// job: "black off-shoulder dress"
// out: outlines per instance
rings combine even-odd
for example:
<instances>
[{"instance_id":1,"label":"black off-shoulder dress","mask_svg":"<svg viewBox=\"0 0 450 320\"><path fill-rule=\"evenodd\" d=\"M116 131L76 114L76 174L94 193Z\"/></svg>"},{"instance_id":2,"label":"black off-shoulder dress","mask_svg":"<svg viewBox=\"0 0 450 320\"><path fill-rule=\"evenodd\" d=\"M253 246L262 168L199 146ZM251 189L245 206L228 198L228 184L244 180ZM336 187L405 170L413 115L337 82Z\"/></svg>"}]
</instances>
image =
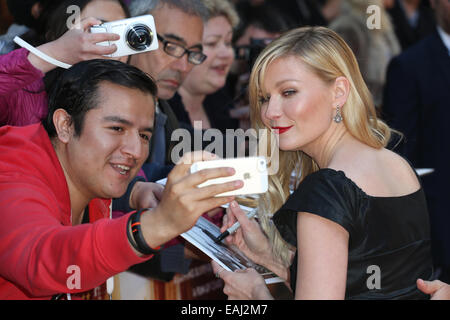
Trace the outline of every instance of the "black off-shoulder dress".
<instances>
[{"instance_id":1,"label":"black off-shoulder dress","mask_svg":"<svg viewBox=\"0 0 450 320\"><path fill-rule=\"evenodd\" d=\"M407 195L398 197L370 197L342 172L331 169L321 169L306 177L282 207L273 215L273 220L283 238L292 245L297 246L297 212L307 212L328 219L342 226L349 234L349 246L346 291L346 299L425 299L430 298L416 288L416 278L431 280L433 276L430 236L429 218L423 189ZM297 253L290 268L291 276L291 288L296 291ZM368 278L379 272L379 283L373 282Z\"/></svg>"}]
</instances>

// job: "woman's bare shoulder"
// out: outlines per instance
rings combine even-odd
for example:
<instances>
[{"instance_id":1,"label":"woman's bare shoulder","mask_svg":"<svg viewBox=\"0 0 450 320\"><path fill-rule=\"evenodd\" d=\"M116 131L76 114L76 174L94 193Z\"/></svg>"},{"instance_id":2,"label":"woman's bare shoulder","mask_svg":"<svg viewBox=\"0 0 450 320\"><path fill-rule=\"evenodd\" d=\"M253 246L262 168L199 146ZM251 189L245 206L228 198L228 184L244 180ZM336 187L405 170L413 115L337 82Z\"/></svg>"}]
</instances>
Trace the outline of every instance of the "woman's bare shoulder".
<instances>
[{"instance_id":1,"label":"woman's bare shoulder","mask_svg":"<svg viewBox=\"0 0 450 320\"><path fill-rule=\"evenodd\" d=\"M416 191L420 188L420 184L413 169L406 160L397 154L387 149L374 149L370 148L361 152L354 156L352 161L348 161L344 163L336 163L333 169L342 170L348 178L352 180L355 184L367 194L372 196L385 197L395 197L410 194Z\"/></svg>"}]
</instances>

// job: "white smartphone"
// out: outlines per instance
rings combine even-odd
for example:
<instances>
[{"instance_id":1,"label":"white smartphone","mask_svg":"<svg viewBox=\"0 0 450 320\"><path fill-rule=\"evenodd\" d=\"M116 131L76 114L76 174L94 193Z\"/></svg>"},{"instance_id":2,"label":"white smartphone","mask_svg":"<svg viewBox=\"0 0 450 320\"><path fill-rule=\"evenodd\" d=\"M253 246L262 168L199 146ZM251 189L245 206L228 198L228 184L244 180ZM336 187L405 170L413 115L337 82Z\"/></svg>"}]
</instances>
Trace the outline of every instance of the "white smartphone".
<instances>
[{"instance_id":1,"label":"white smartphone","mask_svg":"<svg viewBox=\"0 0 450 320\"><path fill-rule=\"evenodd\" d=\"M189 172L194 173L200 170L209 168L230 167L234 168L236 172L233 176L211 179L197 186L202 187L213 184L218 184L237 180L241 180L245 183L242 188L217 195L218 197L222 196L241 195L266 193L268 186L268 179L267 162L264 157L247 157L243 158L234 158L224 159L205 161L201 161L193 163Z\"/></svg>"}]
</instances>

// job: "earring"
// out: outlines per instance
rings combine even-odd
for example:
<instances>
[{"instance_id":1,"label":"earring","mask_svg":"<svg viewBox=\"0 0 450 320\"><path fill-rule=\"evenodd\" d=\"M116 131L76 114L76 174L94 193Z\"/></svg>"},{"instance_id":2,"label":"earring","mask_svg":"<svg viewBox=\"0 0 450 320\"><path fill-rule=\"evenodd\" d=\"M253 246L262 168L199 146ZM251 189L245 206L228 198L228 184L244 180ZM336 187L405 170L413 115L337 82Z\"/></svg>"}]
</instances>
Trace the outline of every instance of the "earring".
<instances>
[{"instance_id":1,"label":"earring","mask_svg":"<svg viewBox=\"0 0 450 320\"><path fill-rule=\"evenodd\" d=\"M336 123L338 123L342 122L343 118L340 110L340 106L338 106L340 105L336 106L336 114L333 119Z\"/></svg>"}]
</instances>

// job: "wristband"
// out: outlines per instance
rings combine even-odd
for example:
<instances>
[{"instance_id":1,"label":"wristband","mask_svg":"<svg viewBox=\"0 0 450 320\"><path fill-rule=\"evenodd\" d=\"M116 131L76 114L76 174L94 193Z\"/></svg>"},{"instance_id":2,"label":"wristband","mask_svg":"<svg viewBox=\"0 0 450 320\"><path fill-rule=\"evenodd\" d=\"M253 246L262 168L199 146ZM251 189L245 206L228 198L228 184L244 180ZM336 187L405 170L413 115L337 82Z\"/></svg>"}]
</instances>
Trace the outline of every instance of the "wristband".
<instances>
[{"instance_id":1,"label":"wristband","mask_svg":"<svg viewBox=\"0 0 450 320\"><path fill-rule=\"evenodd\" d=\"M140 219L142 212L147 209L142 209L137 211L131 215L129 219L129 223L131 223L131 236L130 233L130 228L127 227L127 232L128 238L130 242L135 249L142 254L147 255L152 255L158 253L162 246L160 246L154 249L149 246L145 240L142 232Z\"/></svg>"}]
</instances>

